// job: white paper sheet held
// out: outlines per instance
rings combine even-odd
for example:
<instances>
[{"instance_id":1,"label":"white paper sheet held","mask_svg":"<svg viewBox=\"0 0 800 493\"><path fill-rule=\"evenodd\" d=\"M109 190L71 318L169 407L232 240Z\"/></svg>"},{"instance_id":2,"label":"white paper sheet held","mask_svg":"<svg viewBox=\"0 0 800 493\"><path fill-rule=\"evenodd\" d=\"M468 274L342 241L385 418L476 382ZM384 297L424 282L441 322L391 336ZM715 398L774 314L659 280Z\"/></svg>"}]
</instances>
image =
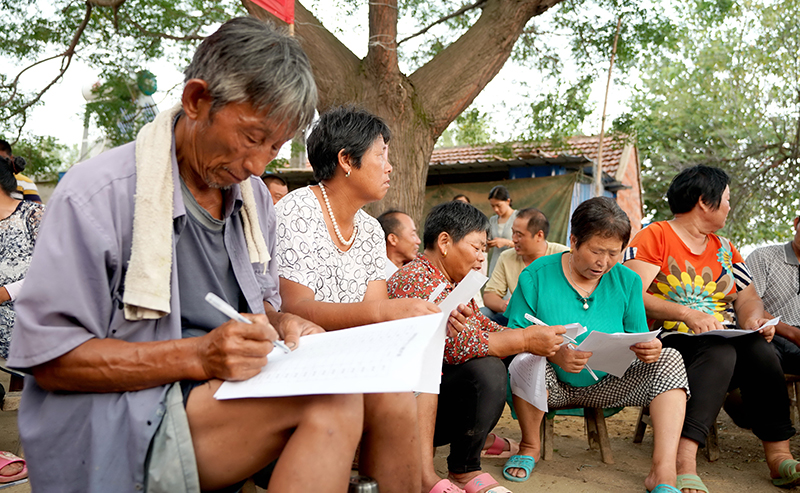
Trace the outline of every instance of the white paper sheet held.
<instances>
[{"instance_id":1,"label":"white paper sheet held","mask_svg":"<svg viewBox=\"0 0 800 493\"><path fill-rule=\"evenodd\" d=\"M780 320L780 315L768 321L754 331L739 329L728 329L707 331L696 335L703 336L710 335L714 335L728 338L751 334L762 330L768 327L777 325Z\"/></svg>"},{"instance_id":2,"label":"white paper sheet held","mask_svg":"<svg viewBox=\"0 0 800 493\"><path fill-rule=\"evenodd\" d=\"M582 351L589 351L594 352L587 363L592 369L603 371L618 377L622 377L624 373L637 356L629 347L640 342L646 342L655 338L660 331L637 333L619 333L611 334L595 331L589 334L576 348Z\"/></svg>"},{"instance_id":3,"label":"white paper sheet held","mask_svg":"<svg viewBox=\"0 0 800 493\"><path fill-rule=\"evenodd\" d=\"M546 357L535 355L531 353L520 353L514 359L509 367L511 389L513 394L518 396L538 409L545 412L548 412L547 399L547 393L545 379L545 368L547 364Z\"/></svg>"},{"instance_id":4,"label":"white paper sheet held","mask_svg":"<svg viewBox=\"0 0 800 493\"><path fill-rule=\"evenodd\" d=\"M214 396L218 399L326 394L401 392L425 388L438 390L441 376L441 364L444 346L443 313L404 319L302 337L298 349L288 354L276 350L269 354L268 363L257 376L242 382L224 382ZM435 358L439 366L423 365L423 359Z\"/></svg>"},{"instance_id":5,"label":"white paper sheet held","mask_svg":"<svg viewBox=\"0 0 800 493\"><path fill-rule=\"evenodd\" d=\"M442 309L443 317L433 342L428 345L422 361L422 374L430 374L435 372L438 378L434 379L425 379L414 391L433 394L438 394L441 378L442 361L446 336L446 326L450 311L457 309L459 304L467 304L489 278L476 271L471 271L438 306ZM434 301L438 295L432 296L438 290L440 294L445 287L443 282L434 291L428 301Z\"/></svg>"}]
</instances>

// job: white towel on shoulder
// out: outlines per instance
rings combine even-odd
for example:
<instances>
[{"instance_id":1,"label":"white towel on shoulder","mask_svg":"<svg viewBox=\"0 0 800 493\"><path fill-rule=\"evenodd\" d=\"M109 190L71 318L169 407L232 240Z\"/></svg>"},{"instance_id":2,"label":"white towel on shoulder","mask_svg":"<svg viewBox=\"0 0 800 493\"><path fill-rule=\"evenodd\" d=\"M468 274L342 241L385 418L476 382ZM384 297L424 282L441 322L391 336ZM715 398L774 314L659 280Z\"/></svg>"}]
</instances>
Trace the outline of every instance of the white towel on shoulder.
<instances>
[{"instance_id":1,"label":"white towel on shoulder","mask_svg":"<svg viewBox=\"0 0 800 493\"><path fill-rule=\"evenodd\" d=\"M136 192L134 200L134 216L132 236L132 251L125 279L123 300L125 319L130 320L156 319L170 313L171 277L173 250L173 197L172 154L171 149L174 119L183 106L179 104L169 110L158 114L155 120L144 126L138 133L135 146L136 172ZM243 202L241 216L250 262L264 264L264 270L271 257L259 225L257 208L250 178L239 184Z\"/></svg>"}]
</instances>

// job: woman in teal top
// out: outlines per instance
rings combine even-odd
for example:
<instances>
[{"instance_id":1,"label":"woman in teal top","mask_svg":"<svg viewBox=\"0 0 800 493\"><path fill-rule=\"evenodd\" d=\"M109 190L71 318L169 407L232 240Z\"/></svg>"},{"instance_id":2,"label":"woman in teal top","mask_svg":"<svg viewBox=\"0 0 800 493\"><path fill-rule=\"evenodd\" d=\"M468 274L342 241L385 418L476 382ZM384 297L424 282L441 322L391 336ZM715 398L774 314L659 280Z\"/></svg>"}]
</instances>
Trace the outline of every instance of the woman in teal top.
<instances>
[{"instance_id":1,"label":"woman in teal top","mask_svg":"<svg viewBox=\"0 0 800 493\"><path fill-rule=\"evenodd\" d=\"M527 313L550 325L582 324L588 329L577 342L593 331L610 333L647 331L640 276L618 263L630 236L630 224L627 216L611 198L599 197L584 202L576 208L571 221L571 252L539 258L523 271L505 313L511 328L528 327ZM592 353L579 351L566 344L553 356L548 358L545 377L548 393L548 406L552 408L650 406L654 432L654 447L652 467L645 481L646 489L661 493L676 492L676 453L689 389L682 359L677 351L662 348L659 339L630 347L637 357L621 378L596 371L597 382L584 368ZM504 475L510 481L526 481L540 454L539 428L545 413L515 394L513 398L523 436L520 451L505 464Z\"/></svg>"}]
</instances>

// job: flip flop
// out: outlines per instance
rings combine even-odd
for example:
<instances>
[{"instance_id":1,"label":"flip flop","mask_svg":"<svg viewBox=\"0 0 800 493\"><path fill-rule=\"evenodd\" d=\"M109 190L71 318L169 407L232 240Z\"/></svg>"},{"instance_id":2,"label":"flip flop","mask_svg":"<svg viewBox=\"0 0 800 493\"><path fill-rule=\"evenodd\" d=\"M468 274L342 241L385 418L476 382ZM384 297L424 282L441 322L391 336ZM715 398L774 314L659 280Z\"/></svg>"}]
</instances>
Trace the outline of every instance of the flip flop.
<instances>
[{"instance_id":1,"label":"flip flop","mask_svg":"<svg viewBox=\"0 0 800 493\"><path fill-rule=\"evenodd\" d=\"M436 483L429 493L464 493L464 490L460 488L456 485L452 483L449 479L443 479Z\"/></svg>"},{"instance_id":2,"label":"flip flop","mask_svg":"<svg viewBox=\"0 0 800 493\"><path fill-rule=\"evenodd\" d=\"M800 484L800 472L796 471L796 467L800 462L791 459L787 459L782 461L779 467L779 471L780 477L772 479L772 483L776 486L784 488L790 488L799 484Z\"/></svg>"},{"instance_id":3,"label":"flip flop","mask_svg":"<svg viewBox=\"0 0 800 493\"><path fill-rule=\"evenodd\" d=\"M659 484L652 490L648 490L648 493L682 493L681 491L674 487L670 485L664 484Z\"/></svg>"},{"instance_id":4,"label":"flip flop","mask_svg":"<svg viewBox=\"0 0 800 493\"><path fill-rule=\"evenodd\" d=\"M493 444L487 449L481 451L481 458L491 458L506 459L516 454L520 448L519 443L509 438L500 437L493 433L488 434L493 437ZM506 441L509 445L509 450L504 450Z\"/></svg>"},{"instance_id":5,"label":"flip flop","mask_svg":"<svg viewBox=\"0 0 800 493\"><path fill-rule=\"evenodd\" d=\"M513 455L505 464L503 470L503 475L505 479L514 482L524 482L528 480L535 466L535 460L533 457L524 455ZM517 477L512 475L507 472L511 468L522 468L527 474L523 477Z\"/></svg>"},{"instance_id":6,"label":"flip flop","mask_svg":"<svg viewBox=\"0 0 800 493\"><path fill-rule=\"evenodd\" d=\"M684 489L692 489L709 493L709 491L699 476L692 474L683 474L677 476L677 489L682 491Z\"/></svg>"},{"instance_id":7,"label":"flip flop","mask_svg":"<svg viewBox=\"0 0 800 493\"><path fill-rule=\"evenodd\" d=\"M486 493L513 493L505 487L499 485L499 483L488 473L484 473L477 476L471 480L465 485L464 489L466 493L477 493L484 488L491 487Z\"/></svg>"},{"instance_id":8,"label":"flip flop","mask_svg":"<svg viewBox=\"0 0 800 493\"><path fill-rule=\"evenodd\" d=\"M21 458L9 452L4 451L0 451L0 469L10 464L22 462L23 464L23 468L19 473L12 475L0 475L0 484L3 484L12 482L27 478L28 472L24 459Z\"/></svg>"}]
</instances>

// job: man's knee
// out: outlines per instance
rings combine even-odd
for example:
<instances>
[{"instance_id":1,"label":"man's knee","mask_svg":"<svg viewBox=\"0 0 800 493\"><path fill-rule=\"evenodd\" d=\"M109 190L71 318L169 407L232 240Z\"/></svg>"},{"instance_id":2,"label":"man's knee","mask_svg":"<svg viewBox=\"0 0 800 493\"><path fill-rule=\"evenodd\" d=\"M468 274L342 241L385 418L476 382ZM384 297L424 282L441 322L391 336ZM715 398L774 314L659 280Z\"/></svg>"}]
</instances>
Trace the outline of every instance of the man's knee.
<instances>
[{"instance_id":1,"label":"man's knee","mask_svg":"<svg viewBox=\"0 0 800 493\"><path fill-rule=\"evenodd\" d=\"M306 397L308 402L303 411L300 426L305 422L313 422L323 426L335 426L341 429L351 429L360 435L364 415L363 394L339 394L337 395L319 395Z\"/></svg>"}]
</instances>

